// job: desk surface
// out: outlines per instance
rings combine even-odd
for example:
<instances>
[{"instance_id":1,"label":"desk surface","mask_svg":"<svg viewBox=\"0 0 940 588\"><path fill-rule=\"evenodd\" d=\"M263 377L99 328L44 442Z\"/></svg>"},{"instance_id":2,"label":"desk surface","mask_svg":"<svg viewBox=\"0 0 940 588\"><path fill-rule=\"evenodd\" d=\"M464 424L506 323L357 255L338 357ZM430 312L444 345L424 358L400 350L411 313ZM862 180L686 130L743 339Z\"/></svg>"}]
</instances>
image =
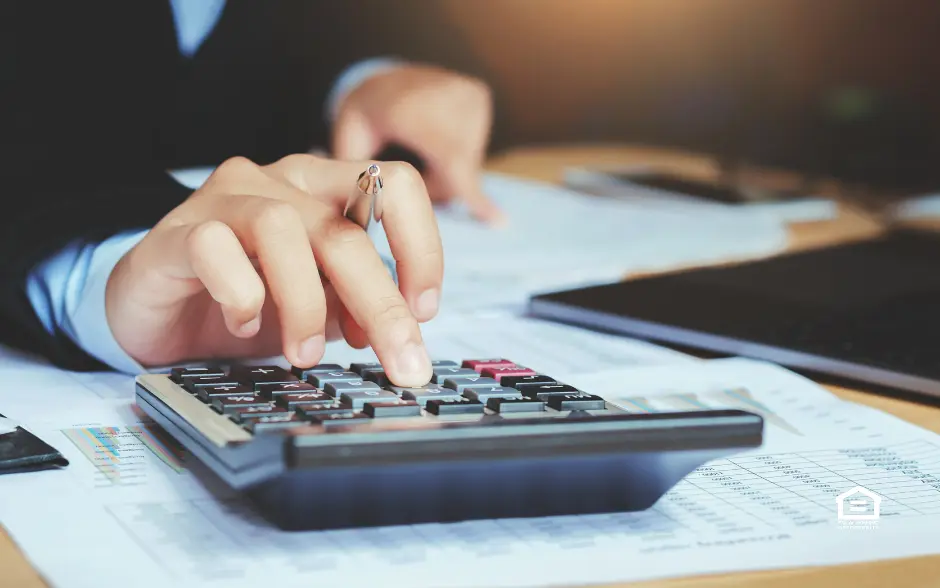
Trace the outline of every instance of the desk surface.
<instances>
[{"instance_id":1,"label":"desk surface","mask_svg":"<svg viewBox=\"0 0 940 588\"><path fill-rule=\"evenodd\" d=\"M940 556L925 557L833 567L811 568L657 581L630 585L648 588L681 588L685 586L771 588L788 586L864 588L892 584L907 586L937 585L940 577ZM560 182L564 166L588 164L601 165L643 164L677 171L693 177L714 178L718 171L709 159L670 151L623 147L559 147L514 151L491 161L488 167L492 170L550 182ZM878 234L882 228L864 213L841 205L839 217L831 221L793 224L789 230L791 250L811 248L833 243L868 238ZM867 394L860 391L829 387L844 399L869 405L936 432L940 433L940 408L919 405L911 402ZM31 588L46 586L6 534L0 528L0 577L3 585ZM767 172L766 177L784 176Z\"/></svg>"}]
</instances>

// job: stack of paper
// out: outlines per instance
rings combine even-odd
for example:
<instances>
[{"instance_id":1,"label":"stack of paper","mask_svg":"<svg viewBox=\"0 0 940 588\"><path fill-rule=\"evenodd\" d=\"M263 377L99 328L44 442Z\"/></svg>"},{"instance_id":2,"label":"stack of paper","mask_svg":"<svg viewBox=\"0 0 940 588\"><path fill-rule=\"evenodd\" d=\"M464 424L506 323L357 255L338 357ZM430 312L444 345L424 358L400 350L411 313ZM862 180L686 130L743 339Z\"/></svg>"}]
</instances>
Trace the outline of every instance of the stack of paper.
<instances>
[{"instance_id":1,"label":"stack of paper","mask_svg":"<svg viewBox=\"0 0 940 588\"><path fill-rule=\"evenodd\" d=\"M267 523L243 500L223 487L133 408L131 377L67 374L36 366L17 370L1 369L0 407L62 452L72 465L60 471L0 477L0 521L49 583L65 588L109 585L154 586L429 586L505 587L583 585L734 571L846 563L940 552L940 437L869 408L843 402L812 383L775 366L743 360L720 360L625 368L566 376L573 385L600 393L635 412L682 410L695 406L746 408L765 416L767 432L765 447L709 463L693 472L648 511L590 516L480 521L321 532L283 533ZM349 488L367 500L407 501L407 497L375 496L366 488ZM459 346L456 332L446 353L464 355L477 349ZM624 364L645 361L647 350L634 354L621 350ZM514 350L487 343L491 354ZM35 376L46 382L41 394L36 392ZM528 359L554 362L552 355Z\"/></svg>"},{"instance_id":2,"label":"stack of paper","mask_svg":"<svg viewBox=\"0 0 940 588\"><path fill-rule=\"evenodd\" d=\"M528 586L585 584L780 566L820 564L932 552L940 546L935 532L940 466L930 455L940 443L936 436L871 410L841 402L815 385L778 368L750 362L705 362L647 343L521 317L515 312L532 292L617 279L625 273L768 255L785 247L785 226L771 215L734 210L697 214L597 199L549 186L490 174L484 186L511 219L508 228L495 231L476 224L457 211L441 211L439 219L447 264L441 317L421 328L431 356L442 359L503 356L600 394L631 411L648 412L707 406L741 407L764 414L768 424L767 447L701 468L648 511L597 516L472 522L285 534L261 519L242 498L223 487L135 408L131 375L66 373L26 357L0 354L0 410L60 450L72 464L64 470L0 477L0 520L33 563L53 585L69 588L119 583L136 586L447 586ZM882 493L885 517L878 532L864 533L839 529L834 494L864 484ZM344 364L375 356L334 342L323 361ZM405 501L407 497L373 496L368 489L349 488L367 500ZM179 175L188 185L199 186L208 170ZM388 243L378 236L377 249L390 254Z\"/></svg>"},{"instance_id":3,"label":"stack of paper","mask_svg":"<svg viewBox=\"0 0 940 588\"><path fill-rule=\"evenodd\" d=\"M520 303L533 293L618 280L628 273L666 270L687 266L761 257L782 251L788 242L785 223L766 211L743 209L670 209L589 196L547 184L488 173L483 189L508 216L508 226L495 230L471 221L460 208L439 211L438 222L445 253L444 307L450 310L478 309L500 304ZM392 255L388 243L380 232L373 234L380 253Z\"/></svg>"}]
</instances>

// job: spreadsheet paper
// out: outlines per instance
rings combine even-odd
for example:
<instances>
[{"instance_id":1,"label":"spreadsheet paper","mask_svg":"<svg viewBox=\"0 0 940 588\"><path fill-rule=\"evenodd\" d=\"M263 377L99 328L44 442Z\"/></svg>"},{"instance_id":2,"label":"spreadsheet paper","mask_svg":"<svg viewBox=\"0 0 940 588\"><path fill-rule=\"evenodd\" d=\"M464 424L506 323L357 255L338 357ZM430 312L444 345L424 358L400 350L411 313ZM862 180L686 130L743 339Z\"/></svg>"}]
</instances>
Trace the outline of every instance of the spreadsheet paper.
<instances>
[{"instance_id":1,"label":"spreadsheet paper","mask_svg":"<svg viewBox=\"0 0 940 588\"><path fill-rule=\"evenodd\" d=\"M13 394L13 385L0 392L0 406L63 452L72 465L61 471L0 477L0 519L31 562L53 586L80 587L119 583L136 586L353 586L542 586L579 585L714 573L856 562L940 552L940 437L881 412L841 400L811 382L781 368L758 362L737 359L681 362L611 370L603 363L590 373L569 376L570 383L597 391L631 411L684 410L690 406L743 407L765 416L767 442L761 448L711 462L692 473L651 508L643 512L514 520L494 520L319 532L282 532L261 519L246 502L217 483L132 407L130 378L112 375L70 375L44 368L14 371L0 367L0 375L45 383L43 395ZM376 496L363 487L362 500L408 500L403 496Z\"/></svg>"}]
</instances>

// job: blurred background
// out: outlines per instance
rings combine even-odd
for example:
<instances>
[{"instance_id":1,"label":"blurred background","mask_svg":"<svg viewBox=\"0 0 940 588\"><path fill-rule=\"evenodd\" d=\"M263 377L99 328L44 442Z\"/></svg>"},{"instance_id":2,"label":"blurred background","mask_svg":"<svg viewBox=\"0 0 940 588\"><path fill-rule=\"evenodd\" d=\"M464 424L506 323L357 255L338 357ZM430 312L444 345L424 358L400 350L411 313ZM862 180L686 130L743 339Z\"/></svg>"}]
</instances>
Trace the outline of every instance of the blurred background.
<instances>
[{"instance_id":1,"label":"blurred background","mask_svg":"<svg viewBox=\"0 0 940 588\"><path fill-rule=\"evenodd\" d=\"M775 166L877 186L893 191L925 191L940 186L940 169L936 166L940 128L940 53L936 39L940 28L940 3L933 0L426 0L453 30L493 76L506 102L504 137L511 145L551 143L612 142L683 148L728 160ZM416 2L416 13L402 18L429 18Z\"/></svg>"}]
</instances>

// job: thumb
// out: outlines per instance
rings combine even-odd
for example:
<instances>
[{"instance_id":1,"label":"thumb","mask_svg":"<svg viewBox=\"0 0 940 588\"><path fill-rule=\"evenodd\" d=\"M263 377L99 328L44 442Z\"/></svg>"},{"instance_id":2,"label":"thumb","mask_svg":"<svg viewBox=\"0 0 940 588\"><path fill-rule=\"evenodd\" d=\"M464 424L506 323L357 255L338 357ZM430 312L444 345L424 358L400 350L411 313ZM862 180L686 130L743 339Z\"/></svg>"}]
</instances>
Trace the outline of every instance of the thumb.
<instances>
[{"instance_id":1,"label":"thumb","mask_svg":"<svg viewBox=\"0 0 940 588\"><path fill-rule=\"evenodd\" d=\"M373 126L363 112L354 108L342 108L334 125L333 140L333 155L336 159L355 160L363 160L370 159L382 148L382 141Z\"/></svg>"}]
</instances>

